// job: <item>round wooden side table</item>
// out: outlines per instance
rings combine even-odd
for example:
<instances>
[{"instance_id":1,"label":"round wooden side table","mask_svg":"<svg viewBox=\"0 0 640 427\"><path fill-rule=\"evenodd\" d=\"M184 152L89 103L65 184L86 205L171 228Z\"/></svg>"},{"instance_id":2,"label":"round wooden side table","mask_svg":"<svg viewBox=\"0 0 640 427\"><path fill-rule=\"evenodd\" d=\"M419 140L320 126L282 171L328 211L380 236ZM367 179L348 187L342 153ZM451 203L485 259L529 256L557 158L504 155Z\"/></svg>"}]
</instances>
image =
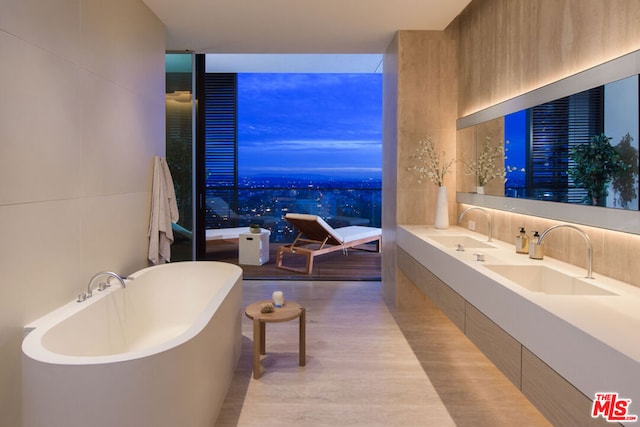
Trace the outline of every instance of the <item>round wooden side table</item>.
<instances>
[{"instance_id":1,"label":"round wooden side table","mask_svg":"<svg viewBox=\"0 0 640 427\"><path fill-rule=\"evenodd\" d=\"M248 305L245 310L245 315L249 318L253 320L253 375L254 379L259 379L261 375L261 371L260 356L265 354L266 340L266 323L284 322L299 318L299 366L305 366L306 360L306 332L305 328L306 320L306 309L297 303L292 301L286 301L282 307L274 307L274 312L268 313L261 313L261 305L271 303L271 300L263 300Z\"/></svg>"}]
</instances>

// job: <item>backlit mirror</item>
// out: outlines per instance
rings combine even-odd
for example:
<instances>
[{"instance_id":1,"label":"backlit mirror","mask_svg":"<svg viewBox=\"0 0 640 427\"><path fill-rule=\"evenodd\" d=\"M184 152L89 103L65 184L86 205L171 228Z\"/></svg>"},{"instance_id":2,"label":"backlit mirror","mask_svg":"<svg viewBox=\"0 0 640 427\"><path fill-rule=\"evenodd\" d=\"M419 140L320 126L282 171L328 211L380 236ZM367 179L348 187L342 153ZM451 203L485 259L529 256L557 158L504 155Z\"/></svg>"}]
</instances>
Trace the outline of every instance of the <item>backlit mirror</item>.
<instances>
[{"instance_id":1,"label":"backlit mirror","mask_svg":"<svg viewBox=\"0 0 640 427\"><path fill-rule=\"evenodd\" d=\"M458 201L536 214L536 210L542 211L544 217L572 220L582 217L560 206L570 204L579 209L595 207L634 211L636 215L607 220L607 224L602 224L594 217L603 217L602 212L586 209L584 224L640 233L638 222L638 195L639 90L640 52L635 52L458 120L457 157L464 163L457 171ZM488 168L493 171L492 179L483 183L479 173ZM498 144L503 155L498 161L496 155ZM567 212L558 217L558 212Z\"/></svg>"}]
</instances>

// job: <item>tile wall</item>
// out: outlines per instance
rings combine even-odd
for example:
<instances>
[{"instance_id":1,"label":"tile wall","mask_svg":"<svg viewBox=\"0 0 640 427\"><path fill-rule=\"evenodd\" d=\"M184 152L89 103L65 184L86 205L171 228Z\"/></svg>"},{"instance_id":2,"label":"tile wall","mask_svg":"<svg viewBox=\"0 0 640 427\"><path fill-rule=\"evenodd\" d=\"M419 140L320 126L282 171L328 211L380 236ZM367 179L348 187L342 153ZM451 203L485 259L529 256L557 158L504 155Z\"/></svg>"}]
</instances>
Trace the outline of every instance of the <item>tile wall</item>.
<instances>
[{"instance_id":1,"label":"tile wall","mask_svg":"<svg viewBox=\"0 0 640 427\"><path fill-rule=\"evenodd\" d=\"M110 269L125 275L145 266L150 199L152 156L164 154L164 26L141 0L47 0L3 0L0 18L0 77L4 83L0 103L0 221L3 229L0 250L0 426L19 426L21 383L20 362L23 325L74 299L96 271Z\"/></svg>"}]
</instances>

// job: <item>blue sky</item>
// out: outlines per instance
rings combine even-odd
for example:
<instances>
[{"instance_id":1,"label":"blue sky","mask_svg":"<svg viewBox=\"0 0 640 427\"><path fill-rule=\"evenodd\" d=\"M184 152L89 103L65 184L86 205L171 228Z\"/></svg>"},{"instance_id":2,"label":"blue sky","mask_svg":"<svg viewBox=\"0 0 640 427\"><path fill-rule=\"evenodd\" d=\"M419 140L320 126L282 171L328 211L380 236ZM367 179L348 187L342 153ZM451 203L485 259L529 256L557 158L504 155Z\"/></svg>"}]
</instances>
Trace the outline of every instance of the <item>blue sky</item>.
<instances>
[{"instance_id":1,"label":"blue sky","mask_svg":"<svg viewBox=\"0 0 640 427\"><path fill-rule=\"evenodd\" d=\"M525 185L525 177L527 142L526 138L527 132L527 123L526 110L522 110L505 116L504 124L505 144L505 167L516 170L512 172L507 172L507 186L512 185L520 186Z\"/></svg>"},{"instance_id":2,"label":"blue sky","mask_svg":"<svg viewBox=\"0 0 640 427\"><path fill-rule=\"evenodd\" d=\"M338 177L381 178L382 104L382 74L253 74L243 73L238 75L238 158L240 175L268 174L273 175L313 175L317 174Z\"/></svg>"}]
</instances>

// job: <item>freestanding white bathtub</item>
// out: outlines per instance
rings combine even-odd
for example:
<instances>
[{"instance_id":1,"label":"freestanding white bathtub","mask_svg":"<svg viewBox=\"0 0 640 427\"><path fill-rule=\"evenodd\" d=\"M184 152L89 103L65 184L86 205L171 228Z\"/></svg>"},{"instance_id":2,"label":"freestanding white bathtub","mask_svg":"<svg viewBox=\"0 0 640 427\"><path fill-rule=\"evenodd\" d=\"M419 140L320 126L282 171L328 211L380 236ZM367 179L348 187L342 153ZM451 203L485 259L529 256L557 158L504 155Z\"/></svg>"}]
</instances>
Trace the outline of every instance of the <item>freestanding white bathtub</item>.
<instances>
[{"instance_id":1,"label":"freestanding white bathtub","mask_svg":"<svg viewBox=\"0 0 640 427\"><path fill-rule=\"evenodd\" d=\"M111 427L212 426L223 402L240 356L241 336L242 270L235 265L218 262L179 262L143 269L128 277L125 290L114 280L106 291L94 291L94 296L83 302L71 302L28 326L32 330L23 341L23 426L28 427L44 426L55 427Z\"/></svg>"}]
</instances>

